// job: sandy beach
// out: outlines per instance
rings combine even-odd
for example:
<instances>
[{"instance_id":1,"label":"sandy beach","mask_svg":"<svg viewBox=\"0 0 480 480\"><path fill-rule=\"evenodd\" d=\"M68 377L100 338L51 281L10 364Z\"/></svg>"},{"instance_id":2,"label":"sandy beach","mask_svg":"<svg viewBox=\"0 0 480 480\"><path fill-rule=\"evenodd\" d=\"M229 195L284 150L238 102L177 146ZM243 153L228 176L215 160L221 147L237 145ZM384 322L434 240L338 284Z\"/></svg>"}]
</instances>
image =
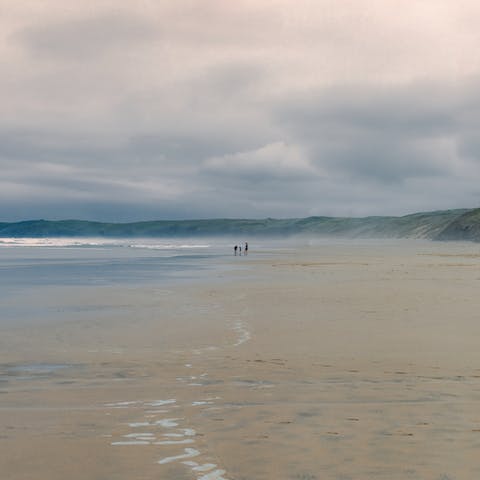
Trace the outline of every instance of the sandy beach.
<instances>
[{"instance_id":1,"label":"sandy beach","mask_svg":"<svg viewBox=\"0 0 480 480\"><path fill-rule=\"evenodd\" d=\"M386 241L333 243L287 248L280 254L256 256L252 241L250 256L229 258L226 268L199 282L162 286L39 287L34 300L11 294L10 303L38 301L56 317L54 322L47 315L38 325L2 324L0 331L0 475L3 480L337 480L471 480L480 478L480 411L479 287L480 283L480 254L475 244Z\"/></svg>"}]
</instances>

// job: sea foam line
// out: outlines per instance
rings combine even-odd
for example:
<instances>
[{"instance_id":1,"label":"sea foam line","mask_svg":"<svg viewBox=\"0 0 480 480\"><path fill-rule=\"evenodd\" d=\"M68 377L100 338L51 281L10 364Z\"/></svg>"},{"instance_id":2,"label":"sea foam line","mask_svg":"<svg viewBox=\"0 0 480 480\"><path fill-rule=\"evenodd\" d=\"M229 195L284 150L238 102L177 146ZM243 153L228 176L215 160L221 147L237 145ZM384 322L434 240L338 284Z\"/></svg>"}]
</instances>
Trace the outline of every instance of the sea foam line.
<instances>
[{"instance_id":1,"label":"sea foam line","mask_svg":"<svg viewBox=\"0 0 480 480\"><path fill-rule=\"evenodd\" d=\"M154 442L154 445L170 445L187 444L194 443L194 440L192 439L185 439L181 440L166 440L162 441Z\"/></svg>"},{"instance_id":2,"label":"sea foam line","mask_svg":"<svg viewBox=\"0 0 480 480\"><path fill-rule=\"evenodd\" d=\"M157 428L176 429L172 432L159 434L165 438L164 440L157 440L156 434L151 432L135 432L122 435L125 440L113 442L110 445L119 446L154 445L163 446L191 444L196 442L193 438L197 434L195 430L191 428L179 428L179 422L185 418L165 418L154 421L128 423L131 428L144 427L152 427ZM197 480L228 480L225 476L225 470L217 468L217 464L207 463L200 464L189 459L201 455L200 451L194 448L184 448L183 453L178 455L162 458L156 462L161 465L177 461L182 461L181 463L189 467L196 475ZM113 408L125 408L133 406L154 407L170 405L175 409L177 403L175 399L167 399L148 402L119 402L106 404ZM191 403L192 406L208 406L214 404L214 401L221 397L208 397ZM157 410L158 413L166 413L162 410ZM145 412L152 412L152 410L146 410ZM207 375L203 373L202 377Z\"/></svg>"},{"instance_id":3,"label":"sea foam line","mask_svg":"<svg viewBox=\"0 0 480 480\"><path fill-rule=\"evenodd\" d=\"M150 402L145 403L146 406L153 407L158 407L166 405L174 404L176 403L176 399L168 399L166 400L157 400Z\"/></svg>"},{"instance_id":4,"label":"sea foam line","mask_svg":"<svg viewBox=\"0 0 480 480\"><path fill-rule=\"evenodd\" d=\"M242 321L237 321L234 326L233 329L238 335L238 339L237 340L234 344L234 346L239 346L245 343L251 339L251 334Z\"/></svg>"},{"instance_id":5,"label":"sea foam line","mask_svg":"<svg viewBox=\"0 0 480 480\"><path fill-rule=\"evenodd\" d=\"M184 461L183 464L187 466L190 466L193 471L200 472L207 472L214 469L217 465L216 464L208 463L201 465L200 466L197 462L191 461Z\"/></svg>"},{"instance_id":6,"label":"sea foam line","mask_svg":"<svg viewBox=\"0 0 480 480\"><path fill-rule=\"evenodd\" d=\"M134 405L138 405L140 403L137 401L124 401L120 402L110 403L105 404L106 407L119 408L127 408Z\"/></svg>"},{"instance_id":7,"label":"sea foam line","mask_svg":"<svg viewBox=\"0 0 480 480\"><path fill-rule=\"evenodd\" d=\"M124 441L112 442L111 445L116 446L123 446L142 445L150 445L150 442L145 440L134 440L130 441Z\"/></svg>"},{"instance_id":8,"label":"sea foam line","mask_svg":"<svg viewBox=\"0 0 480 480\"><path fill-rule=\"evenodd\" d=\"M214 471L202 476L197 479L199 480L229 480L223 476L226 472L225 470L218 469Z\"/></svg>"},{"instance_id":9,"label":"sea foam line","mask_svg":"<svg viewBox=\"0 0 480 480\"><path fill-rule=\"evenodd\" d=\"M188 458L192 458L197 456L201 454L198 450L191 448L185 448L184 451L185 453L182 455L174 456L170 457L166 457L162 459L157 462L159 464L164 464L183 459Z\"/></svg>"}]
</instances>

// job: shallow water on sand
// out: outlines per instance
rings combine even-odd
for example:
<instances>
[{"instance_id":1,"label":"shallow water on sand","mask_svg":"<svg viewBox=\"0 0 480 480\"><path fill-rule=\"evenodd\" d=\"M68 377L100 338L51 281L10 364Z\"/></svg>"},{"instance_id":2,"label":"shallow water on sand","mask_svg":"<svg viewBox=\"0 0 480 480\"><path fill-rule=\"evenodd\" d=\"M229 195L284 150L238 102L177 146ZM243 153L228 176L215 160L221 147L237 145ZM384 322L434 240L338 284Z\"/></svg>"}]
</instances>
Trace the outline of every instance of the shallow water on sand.
<instances>
[{"instance_id":1,"label":"shallow water on sand","mask_svg":"<svg viewBox=\"0 0 480 480\"><path fill-rule=\"evenodd\" d=\"M65 294L72 296L91 289L107 289L112 287L133 288L153 286L176 286L206 279L210 282L222 276L227 268L226 263L232 255L232 246L228 240L208 239L196 240L154 239L69 239L65 238L35 239L19 239L0 239L0 303L2 307L0 323L33 324L37 322L64 318L68 312L77 322L82 315L104 315L107 309L113 312L119 306L96 303L92 305L82 303L66 307L58 298Z\"/></svg>"},{"instance_id":2,"label":"shallow water on sand","mask_svg":"<svg viewBox=\"0 0 480 480\"><path fill-rule=\"evenodd\" d=\"M480 371L478 301L480 258L476 245L417 242L351 242L305 241L272 247L268 242L245 258L234 258L229 243L207 255L194 252L181 276L159 273L164 256L156 260L148 249L107 252L74 247L45 251L45 247L5 247L0 265L13 277L10 294L0 293L11 319L0 324L0 470L9 480L106 478L117 480L144 479L245 480L390 479L467 480L479 477L480 415ZM51 284L40 284L36 272L43 270ZM70 268L77 280L73 286L64 280ZM22 285L21 275L37 277Z\"/></svg>"}]
</instances>

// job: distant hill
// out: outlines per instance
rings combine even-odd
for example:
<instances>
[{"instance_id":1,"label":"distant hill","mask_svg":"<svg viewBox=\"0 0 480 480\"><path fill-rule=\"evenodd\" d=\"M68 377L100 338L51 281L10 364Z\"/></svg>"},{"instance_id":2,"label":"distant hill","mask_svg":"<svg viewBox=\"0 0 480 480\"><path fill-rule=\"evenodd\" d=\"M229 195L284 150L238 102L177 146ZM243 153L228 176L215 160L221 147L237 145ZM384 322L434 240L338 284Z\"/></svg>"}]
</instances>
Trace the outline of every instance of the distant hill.
<instances>
[{"instance_id":1,"label":"distant hill","mask_svg":"<svg viewBox=\"0 0 480 480\"><path fill-rule=\"evenodd\" d=\"M398 217L386 217L378 216L359 218L327 217L312 217L297 219L218 219L138 222L132 223L108 223L74 220L49 221L45 220L33 220L11 223L0 223L0 237L176 237L249 235L250 236L286 236L303 235L356 238L421 238L437 240L463 240L480 241L480 209L458 209L444 211L424 212Z\"/></svg>"},{"instance_id":2,"label":"distant hill","mask_svg":"<svg viewBox=\"0 0 480 480\"><path fill-rule=\"evenodd\" d=\"M480 208L469 210L456 218L445 227L435 238L439 240L457 240L480 241Z\"/></svg>"}]
</instances>

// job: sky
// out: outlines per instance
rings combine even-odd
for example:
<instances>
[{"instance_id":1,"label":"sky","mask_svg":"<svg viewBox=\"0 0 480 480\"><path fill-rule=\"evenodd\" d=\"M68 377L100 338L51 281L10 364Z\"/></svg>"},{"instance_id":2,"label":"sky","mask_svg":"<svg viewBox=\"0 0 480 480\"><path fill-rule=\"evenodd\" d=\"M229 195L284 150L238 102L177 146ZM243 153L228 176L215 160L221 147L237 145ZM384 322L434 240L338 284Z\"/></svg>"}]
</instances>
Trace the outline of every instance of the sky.
<instances>
[{"instance_id":1,"label":"sky","mask_svg":"<svg viewBox=\"0 0 480 480\"><path fill-rule=\"evenodd\" d=\"M233 218L399 215L422 211L480 206L480 3L476 0L87 0L0 0L0 221L72 218L107 221L129 221L158 219Z\"/></svg>"}]
</instances>

